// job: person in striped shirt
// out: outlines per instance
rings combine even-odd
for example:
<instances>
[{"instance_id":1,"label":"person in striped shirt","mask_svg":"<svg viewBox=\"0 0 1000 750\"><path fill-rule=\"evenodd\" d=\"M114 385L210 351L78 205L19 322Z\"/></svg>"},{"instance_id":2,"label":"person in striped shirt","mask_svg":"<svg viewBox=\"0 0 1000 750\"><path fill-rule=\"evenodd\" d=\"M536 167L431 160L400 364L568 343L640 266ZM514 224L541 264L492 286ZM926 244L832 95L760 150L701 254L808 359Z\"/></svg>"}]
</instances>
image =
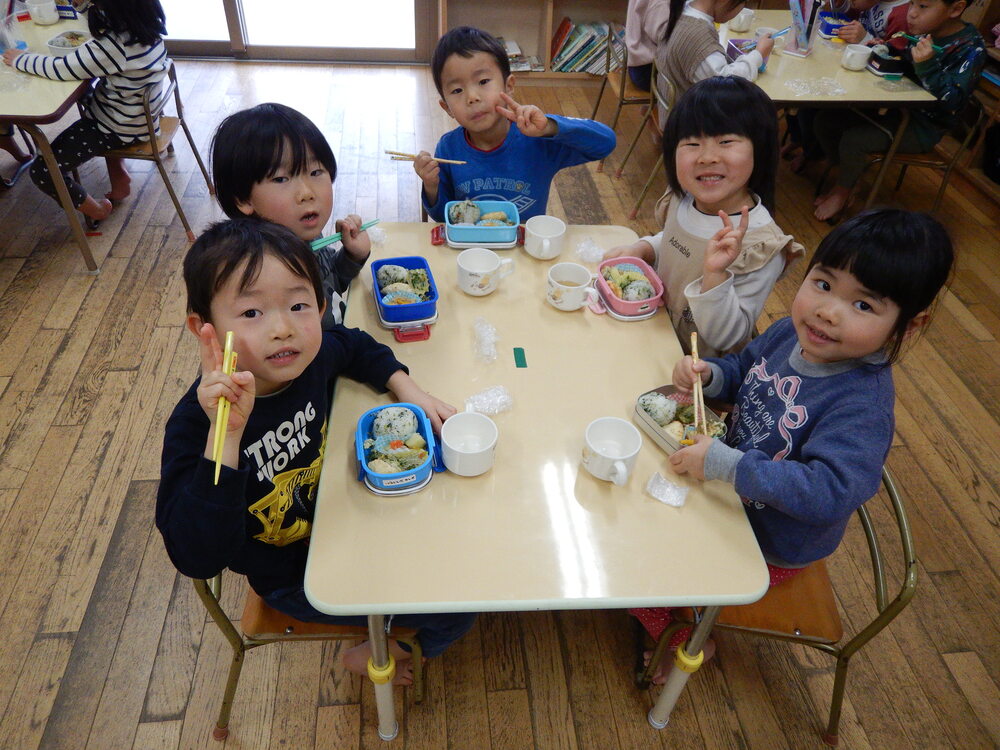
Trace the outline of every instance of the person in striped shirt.
<instances>
[{"instance_id":1,"label":"person in striped shirt","mask_svg":"<svg viewBox=\"0 0 1000 750\"><path fill-rule=\"evenodd\" d=\"M110 214L113 203L125 198L130 192L130 178L121 159L107 159L111 190L103 199L92 196L68 174L90 158L149 138L143 108L144 92L152 87L155 94L149 99L154 107L159 99L169 62L162 38L166 34L165 15L159 0L95 0L87 12L88 26L92 39L64 56L51 56L8 49L3 54L4 62L22 72L60 81L97 79L97 84L83 102L81 119L71 125L53 141L52 146L74 205L89 218L100 221ZM43 160L37 160L31 169L32 179L43 192L58 200L52 178Z\"/></svg>"}]
</instances>

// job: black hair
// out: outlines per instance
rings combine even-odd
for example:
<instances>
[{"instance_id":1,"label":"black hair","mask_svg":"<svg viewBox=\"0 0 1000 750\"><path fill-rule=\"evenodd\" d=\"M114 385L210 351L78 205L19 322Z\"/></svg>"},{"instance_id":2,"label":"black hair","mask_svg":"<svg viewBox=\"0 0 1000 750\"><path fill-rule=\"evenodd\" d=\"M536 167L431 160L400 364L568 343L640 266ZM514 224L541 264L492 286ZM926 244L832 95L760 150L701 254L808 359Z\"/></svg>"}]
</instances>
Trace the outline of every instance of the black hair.
<instances>
[{"instance_id":1,"label":"black hair","mask_svg":"<svg viewBox=\"0 0 1000 750\"><path fill-rule=\"evenodd\" d=\"M663 38L657 42L661 45L665 45L670 38L677 23L682 15L688 0L670 0L669 6L669 20ZM729 0L729 7L734 8L740 5L745 5L748 0Z\"/></svg>"},{"instance_id":2,"label":"black hair","mask_svg":"<svg viewBox=\"0 0 1000 750\"><path fill-rule=\"evenodd\" d=\"M708 78L696 83L684 93L670 111L664 128L662 140L665 169L668 183L675 194L684 195L677 176L675 153L679 142L684 138L733 134L748 138L753 144L753 169L748 185L771 214L775 213L775 188L779 154L778 123L774 102L755 84L738 76Z\"/></svg>"},{"instance_id":3,"label":"black hair","mask_svg":"<svg viewBox=\"0 0 1000 750\"><path fill-rule=\"evenodd\" d=\"M135 44L152 46L167 34L165 23L165 14L159 0L95 0L87 11L88 27L91 35L96 38L112 32L122 35L126 44Z\"/></svg>"},{"instance_id":4,"label":"black hair","mask_svg":"<svg viewBox=\"0 0 1000 750\"><path fill-rule=\"evenodd\" d=\"M948 233L940 223L928 214L897 209L876 209L863 212L838 225L820 243L806 270L806 274L815 266L847 271L869 290L893 301L901 310L886 348L887 363L891 364L899 358L908 324L922 311L930 311L939 292L949 281L954 261L954 250Z\"/></svg>"},{"instance_id":5,"label":"black hair","mask_svg":"<svg viewBox=\"0 0 1000 750\"><path fill-rule=\"evenodd\" d=\"M293 176L307 170L310 153L329 172L331 184L336 178L336 161L328 142L313 122L293 108L277 103L264 103L230 115L221 122L213 137L211 147L211 165L216 196L225 214L231 218L243 217L237 203L249 201L254 185L273 175L282 167L286 142L291 150L291 170Z\"/></svg>"},{"instance_id":6,"label":"black hair","mask_svg":"<svg viewBox=\"0 0 1000 750\"><path fill-rule=\"evenodd\" d=\"M432 75L439 95L444 98L441 75L446 61L454 54L470 59L476 52L485 52L495 58L502 76L502 82L506 82L511 73L508 55L498 40L489 33L474 27L462 26L446 32L439 40L434 51L431 62Z\"/></svg>"},{"instance_id":7,"label":"black hair","mask_svg":"<svg viewBox=\"0 0 1000 750\"><path fill-rule=\"evenodd\" d=\"M240 290L244 291L255 282L260 272L265 254L270 254L278 259L295 275L309 281L315 293L318 309L322 309L325 298L319 265L309 244L284 227L273 223L245 217L215 223L202 233L186 254L183 264L183 272L187 293L187 312L197 314L203 321L211 322L211 303L217 293L233 274L245 263L240 280Z\"/></svg>"}]
</instances>

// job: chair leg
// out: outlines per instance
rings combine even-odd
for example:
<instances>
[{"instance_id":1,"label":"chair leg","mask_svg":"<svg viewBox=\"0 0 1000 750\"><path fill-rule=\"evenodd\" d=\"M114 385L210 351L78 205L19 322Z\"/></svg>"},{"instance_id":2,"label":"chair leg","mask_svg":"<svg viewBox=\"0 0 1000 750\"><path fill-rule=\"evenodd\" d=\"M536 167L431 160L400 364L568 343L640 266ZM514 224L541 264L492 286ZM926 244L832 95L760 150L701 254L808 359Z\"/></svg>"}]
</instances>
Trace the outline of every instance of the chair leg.
<instances>
[{"instance_id":1,"label":"chair leg","mask_svg":"<svg viewBox=\"0 0 1000 750\"><path fill-rule=\"evenodd\" d=\"M837 663L834 686L828 723L826 730L822 736L824 743L833 747L837 746L839 739L839 722L841 714L842 704L846 686L846 679L850 656L839 655Z\"/></svg>"},{"instance_id":2,"label":"chair leg","mask_svg":"<svg viewBox=\"0 0 1000 750\"><path fill-rule=\"evenodd\" d=\"M591 116L590 120L596 120L603 94L607 85L607 78L606 75L602 83L595 104L594 109Z\"/></svg>"},{"instance_id":3,"label":"chair leg","mask_svg":"<svg viewBox=\"0 0 1000 750\"><path fill-rule=\"evenodd\" d=\"M626 164L634 150L651 116L652 108L647 110L647 111L640 124L638 131L637 131L623 160L616 171L615 177L620 178Z\"/></svg>"},{"instance_id":4,"label":"chair leg","mask_svg":"<svg viewBox=\"0 0 1000 750\"><path fill-rule=\"evenodd\" d=\"M413 670L413 702L418 704L422 702L425 694L425 669L423 663L422 647L417 639L410 642L412 656Z\"/></svg>"},{"instance_id":5,"label":"chair leg","mask_svg":"<svg viewBox=\"0 0 1000 750\"><path fill-rule=\"evenodd\" d=\"M209 174L202 159L198 150L195 145L193 138L185 120L181 119L181 124L192 152L200 168L206 182L210 195L214 195L215 191Z\"/></svg>"},{"instance_id":6,"label":"chair leg","mask_svg":"<svg viewBox=\"0 0 1000 750\"><path fill-rule=\"evenodd\" d=\"M629 219L635 219L638 213L640 206L649 190L658 172L663 167L663 155L661 153L648 178L637 200L635 205L629 215Z\"/></svg>"},{"instance_id":7,"label":"chair leg","mask_svg":"<svg viewBox=\"0 0 1000 750\"><path fill-rule=\"evenodd\" d=\"M221 741L226 739L229 733L228 725L233 701L240 677L246 650L245 645L234 649L233 658L230 668L222 703L216 725L212 732L213 739Z\"/></svg>"},{"instance_id":8,"label":"chair leg","mask_svg":"<svg viewBox=\"0 0 1000 750\"><path fill-rule=\"evenodd\" d=\"M193 243L196 239L169 178L165 168L161 161L157 159L156 164L168 192L179 216L186 231L188 240Z\"/></svg>"},{"instance_id":9,"label":"chair leg","mask_svg":"<svg viewBox=\"0 0 1000 750\"><path fill-rule=\"evenodd\" d=\"M900 173L893 191L894 195L899 190L903 183L907 169L907 165L903 164L900 169Z\"/></svg>"},{"instance_id":10,"label":"chair leg","mask_svg":"<svg viewBox=\"0 0 1000 750\"><path fill-rule=\"evenodd\" d=\"M687 623L672 622L661 634L647 664L642 668L637 668L636 684L641 689L647 689L658 666L663 657L664 653L675 633L685 627L690 627ZM640 666L643 652L642 645L644 629L637 619L637 637L636 642L640 645L637 652L637 656Z\"/></svg>"}]
</instances>

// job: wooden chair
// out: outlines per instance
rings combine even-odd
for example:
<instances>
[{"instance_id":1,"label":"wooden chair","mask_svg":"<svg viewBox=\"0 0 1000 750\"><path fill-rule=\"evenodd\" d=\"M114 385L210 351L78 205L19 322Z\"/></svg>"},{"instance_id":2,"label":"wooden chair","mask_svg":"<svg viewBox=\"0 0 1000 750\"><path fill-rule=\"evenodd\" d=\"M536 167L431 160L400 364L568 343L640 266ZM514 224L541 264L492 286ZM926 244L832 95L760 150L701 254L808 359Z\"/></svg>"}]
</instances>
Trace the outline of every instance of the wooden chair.
<instances>
[{"instance_id":1,"label":"wooden chair","mask_svg":"<svg viewBox=\"0 0 1000 750\"><path fill-rule=\"evenodd\" d=\"M983 106L974 94L969 99L962 111L952 133L958 144L952 154L943 154L934 149L924 153L913 154L896 152L890 162L901 165L900 173L893 192L898 191L902 184L908 167L919 167L932 169L942 173L941 182L931 210L932 214L938 210L952 172L962 157L978 139L988 118ZM874 203L879 185L877 183L871 188L864 207L869 208ZM874 155L868 166L881 163L885 158L885 153Z\"/></svg>"},{"instance_id":2,"label":"wooden chair","mask_svg":"<svg viewBox=\"0 0 1000 750\"><path fill-rule=\"evenodd\" d=\"M144 92L143 103L149 141L137 143L107 152L104 156L155 162L162 179L185 229L190 242L194 242L195 236L168 176L163 160L164 152L173 153L174 149L172 141L179 127L183 129L186 138L204 177L210 194L214 194L211 179L203 162L184 117L182 103L177 82L174 65L172 61L167 69L168 81L162 89L161 96L154 106L150 104L150 88ZM169 116L161 114L173 93L176 116ZM156 122L159 116L159 135L156 134Z\"/></svg>"},{"instance_id":3,"label":"wooden chair","mask_svg":"<svg viewBox=\"0 0 1000 750\"><path fill-rule=\"evenodd\" d=\"M887 469L883 469L882 483L897 524L901 548L900 588L890 600L886 572L886 562L867 504L858 509L857 513L867 539L873 570L876 616L845 643L841 643L843 630L832 585L823 560L812 564L794 577L770 589L761 600L753 604L722 608L715 628L803 644L829 654L837 659L831 707L827 727L821 738L833 747L838 743L838 729L849 663L852 656L892 621L907 605L915 593L917 568L913 542L904 505L894 481ZM652 675L673 635L682 628L692 626L698 617L698 612L687 609L675 610L675 619L660 637L648 665L637 672L637 682L641 688L647 688Z\"/></svg>"},{"instance_id":4,"label":"wooden chair","mask_svg":"<svg viewBox=\"0 0 1000 750\"><path fill-rule=\"evenodd\" d=\"M627 49L622 41L615 33L613 24L609 24L608 37L606 47L606 60L605 73L593 111L590 119L595 120L606 88L610 85L617 99L616 111L610 126L615 131L623 108L630 105L652 105L653 93L637 88L628 75L628 59ZM598 171L603 171L603 158L598 165ZM645 118L640 129L645 125ZM617 69L612 69L617 63Z\"/></svg>"},{"instance_id":5,"label":"wooden chair","mask_svg":"<svg viewBox=\"0 0 1000 750\"><path fill-rule=\"evenodd\" d=\"M193 579L194 587L208 612L232 648L233 654L219 715L211 736L217 740L224 740L229 734L229 719L246 652L260 646L288 641L343 640L365 640L369 637L367 627L332 625L299 621L270 607L249 587L238 629L220 606L222 578L221 574L211 579ZM413 657L413 699L417 704L423 700L424 682L421 647L412 628L393 628L389 636L410 646Z\"/></svg>"},{"instance_id":6,"label":"wooden chair","mask_svg":"<svg viewBox=\"0 0 1000 750\"><path fill-rule=\"evenodd\" d=\"M653 87L653 92L657 107L654 122L658 132L662 134L667 114L673 106L675 99L675 89L671 81L662 72L658 72L654 63L652 73L652 80L656 83ZM664 157L661 149L658 159L654 165L633 208L629 214L629 219L635 219L642 203L657 175L662 171L664 164ZM629 154L634 147L639 135L638 133L630 149Z\"/></svg>"}]
</instances>

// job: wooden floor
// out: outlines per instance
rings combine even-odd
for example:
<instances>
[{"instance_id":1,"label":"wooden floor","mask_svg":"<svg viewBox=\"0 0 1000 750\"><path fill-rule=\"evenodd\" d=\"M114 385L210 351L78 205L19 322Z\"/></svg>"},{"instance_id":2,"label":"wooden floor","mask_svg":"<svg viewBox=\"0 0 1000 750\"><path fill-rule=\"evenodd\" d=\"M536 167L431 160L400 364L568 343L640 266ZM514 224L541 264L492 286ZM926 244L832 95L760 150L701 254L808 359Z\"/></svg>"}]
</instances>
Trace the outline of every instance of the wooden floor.
<instances>
[{"instance_id":1,"label":"wooden floor","mask_svg":"<svg viewBox=\"0 0 1000 750\"><path fill-rule=\"evenodd\" d=\"M0 745L5 748L175 749L223 747L209 738L228 665L228 649L184 579L171 568L152 522L162 428L169 410L198 371L196 342L184 329L183 230L156 172L134 161L133 194L91 240L102 272L88 276L61 211L26 180L0 195L0 711ZM998 268L998 208L956 179L939 212L961 250L958 271L931 330L897 369L897 440L889 461L907 496L920 559L918 592L912 605L852 663L841 733L844 748L988 748L1000 746L1000 459L1000 272ZM632 687L631 620L621 611L491 614L429 669L429 698L417 707L398 696L402 729L392 747L474 749L817 748L833 682L829 659L803 648L720 634L717 656L691 681L667 730L656 733L643 717L655 696ZM389 161L381 151L430 149L450 122L439 109L427 69L233 64L182 61L177 65L190 121L204 157L213 128L228 112L271 99L299 108L322 126L339 161L334 214L418 221L417 182L409 164ZM340 669L336 646L293 643L252 652L247 660L225 748L379 748L370 685ZM549 211L576 223L629 224L641 233L654 229L651 198L633 223L627 212L657 154L647 134L620 181L612 176L637 125L637 107L629 107L619 128L622 143L601 174L593 164L568 170L557 177ZM864 538L855 523L830 564L848 631L872 613ZM811 182L781 169L777 222L812 250L829 227L811 220ZM171 173L195 229L220 216L184 142L178 143ZM552 112L589 117L596 88L566 85L519 87L520 98ZM936 178L913 174L898 199L908 208L928 209ZM761 326L785 314L802 273L800 268L771 295ZM102 163L84 169L84 181L98 194L108 189ZM243 582L231 575L226 601L237 615ZM655 566L657 550L635 550Z\"/></svg>"}]
</instances>

